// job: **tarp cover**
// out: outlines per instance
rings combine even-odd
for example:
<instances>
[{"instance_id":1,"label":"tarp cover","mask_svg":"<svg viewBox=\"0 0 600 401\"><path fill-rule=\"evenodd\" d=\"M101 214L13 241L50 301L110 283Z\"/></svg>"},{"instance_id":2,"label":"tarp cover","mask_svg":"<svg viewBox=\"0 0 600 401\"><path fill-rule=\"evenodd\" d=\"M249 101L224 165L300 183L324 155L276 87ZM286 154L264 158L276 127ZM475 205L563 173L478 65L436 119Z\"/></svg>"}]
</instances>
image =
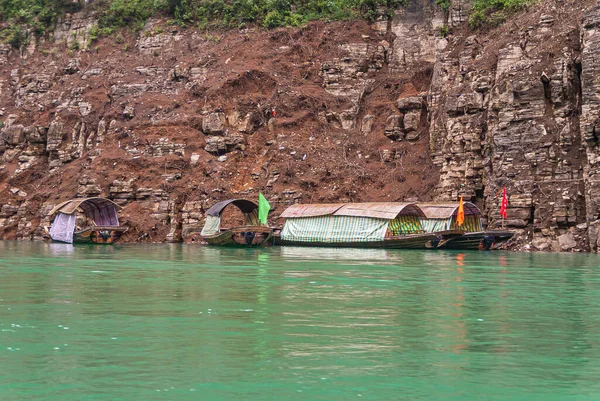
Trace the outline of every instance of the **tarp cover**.
<instances>
[{"instance_id":1,"label":"tarp cover","mask_svg":"<svg viewBox=\"0 0 600 401\"><path fill-rule=\"evenodd\" d=\"M50 231L50 235L53 240L63 242L69 243L73 243L73 236L75 228L76 222L76 214L66 214L59 212L53 222Z\"/></svg>"},{"instance_id":2,"label":"tarp cover","mask_svg":"<svg viewBox=\"0 0 600 401\"><path fill-rule=\"evenodd\" d=\"M312 217L328 215L362 217L368 217L391 220L400 215L414 215L424 217L426 216L415 204L398 202L370 202L366 203L355 203L315 204L297 204L289 206L279 217L286 218Z\"/></svg>"},{"instance_id":3,"label":"tarp cover","mask_svg":"<svg viewBox=\"0 0 600 401\"><path fill-rule=\"evenodd\" d=\"M428 233L434 233L434 232L450 230L451 218L447 219L424 219L421 221L424 231Z\"/></svg>"},{"instance_id":4,"label":"tarp cover","mask_svg":"<svg viewBox=\"0 0 600 401\"><path fill-rule=\"evenodd\" d=\"M79 210L83 211L84 215L93 220L96 225L101 226L119 226L119 223L117 213L117 205L109 199L96 197L94 198L89 198L73 199L62 203L55 207L50 213L52 215L58 212L69 215L74 215Z\"/></svg>"},{"instance_id":5,"label":"tarp cover","mask_svg":"<svg viewBox=\"0 0 600 401\"><path fill-rule=\"evenodd\" d=\"M396 236L412 234L423 233L423 228L419 216L415 215L401 215L392 220L389 223L389 231L392 236Z\"/></svg>"},{"instance_id":6,"label":"tarp cover","mask_svg":"<svg viewBox=\"0 0 600 401\"><path fill-rule=\"evenodd\" d=\"M219 233L221 220L220 216L213 216L207 215L206 219L205 224L201 232L202 237L203 236L209 236L214 235Z\"/></svg>"},{"instance_id":7,"label":"tarp cover","mask_svg":"<svg viewBox=\"0 0 600 401\"><path fill-rule=\"evenodd\" d=\"M418 203L417 205L425 214L426 218L431 219L447 219L456 214L459 206L458 202L454 203ZM479 208L474 204L470 202L463 202L465 216L470 215L475 215L480 216L481 212Z\"/></svg>"},{"instance_id":8,"label":"tarp cover","mask_svg":"<svg viewBox=\"0 0 600 401\"><path fill-rule=\"evenodd\" d=\"M454 215L451 221L450 228L452 230L459 230L457 229L463 230L467 232L479 232L483 230L482 225L481 219L479 216L471 215L466 215L462 226L459 226L456 219Z\"/></svg>"},{"instance_id":9,"label":"tarp cover","mask_svg":"<svg viewBox=\"0 0 600 401\"><path fill-rule=\"evenodd\" d=\"M111 203L84 202L80 206L84 213L87 217L92 219L96 225L101 226L119 226L119 223L115 206Z\"/></svg>"},{"instance_id":10,"label":"tarp cover","mask_svg":"<svg viewBox=\"0 0 600 401\"><path fill-rule=\"evenodd\" d=\"M388 227L388 220L382 219L363 217L341 216L335 216L328 215L324 216L296 218L291 218L286 221L281 234L281 239L291 241L331 243L354 242L364 242L381 241L385 238L385 234Z\"/></svg>"},{"instance_id":11,"label":"tarp cover","mask_svg":"<svg viewBox=\"0 0 600 401\"><path fill-rule=\"evenodd\" d=\"M341 203L334 204L295 204L288 207L279 217L286 218L312 217L328 215L332 214L339 209L345 204Z\"/></svg>"},{"instance_id":12,"label":"tarp cover","mask_svg":"<svg viewBox=\"0 0 600 401\"><path fill-rule=\"evenodd\" d=\"M339 216L371 217L376 218L392 220L399 215L412 215L424 217L426 216L418 207L411 203L391 202L371 202L367 203L350 203L346 204L335 212L334 215Z\"/></svg>"}]
</instances>

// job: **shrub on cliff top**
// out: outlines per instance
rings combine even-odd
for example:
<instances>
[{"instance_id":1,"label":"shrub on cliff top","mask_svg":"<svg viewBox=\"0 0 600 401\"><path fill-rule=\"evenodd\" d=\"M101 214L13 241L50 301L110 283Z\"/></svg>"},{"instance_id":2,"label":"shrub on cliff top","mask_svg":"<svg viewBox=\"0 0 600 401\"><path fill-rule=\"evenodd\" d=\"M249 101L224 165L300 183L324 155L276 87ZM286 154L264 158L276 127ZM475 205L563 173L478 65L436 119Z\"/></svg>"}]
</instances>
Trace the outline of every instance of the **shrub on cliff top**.
<instances>
[{"instance_id":1,"label":"shrub on cliff top","mask_svg":"<svg viewBox=\"0 0 600 401\"><path fill-rule=\"evenodd\" d=\"M26 43L27 39L27 31L30 30L37 35L42 35L46 33L47 29L55 24L59 16L67 12L72 12L77 11L80 7L80 3L75 3L71 0L0 0L0 21L7 21L6 28L0 33L0 37L13 46L18 47Z\"/></svg>"},{"instance_id":2,"label":"shrub on cliff top","mask_svg":"<svg viewBox=\"0 0 600 401\"><path fill-rule=\"evenodd\" d=\"M169 0L169 8L177 20L184 22L197 22L201 26L236 26L246 23L257 23L269 28L281 26L296 26L310 20L319 19L342 19L355 16L361 0L307 0L301 1L293 0Z\"/></svg>"},{"instance_id":3,"label":"shrub on cliff top","mask_svg":"<svg viewBox=\"0 0 600 401\"><path fill-rule=\"evenodd\" d=\"M167 0L112 0L100 18L100 23L102 26L115 27L126 26L137 22L144 21L156 14L167 8Z\"/></svg>"},{"instance_id":4,"label":"shrub on cliff top","mask_svg":"<svg viewBox=\"0 0 600 401\"><path fill-rule=\"evenodd\" d=\"M473 8L469 18L469 23L473 29L485 24L494 25L498 25L506 20L507 16L506 12L514 12L532 3L537 0L475 0L473 4Z\"/></svg>"},{"instance_id":5,"label":"shrub on cliff top","mask_svg":"<svg viewBox=\"0 0 600 401\"><path fill-rule=\"evenodd\" d=\"M262 25L268 28L283 26L298 26L308 21L317 19L336 20L355 18L360 16L373 21L384 13L408 4L412 0L95 0L90 6L99 14L99 25L93 35L95 39L101 33L112 32L115 27L133 26L139 29L150 16L162 13L173 17L180 23L195 23L202 27L209 26L238 27L249 23ZM8 22L5 32L0 32L0 37L16 46L23 43L23 33L32 31L37 35L43 35L54 26L61 15L79 10L84 0L0 0L0 21Z\"/></svg>"}]
</instances>

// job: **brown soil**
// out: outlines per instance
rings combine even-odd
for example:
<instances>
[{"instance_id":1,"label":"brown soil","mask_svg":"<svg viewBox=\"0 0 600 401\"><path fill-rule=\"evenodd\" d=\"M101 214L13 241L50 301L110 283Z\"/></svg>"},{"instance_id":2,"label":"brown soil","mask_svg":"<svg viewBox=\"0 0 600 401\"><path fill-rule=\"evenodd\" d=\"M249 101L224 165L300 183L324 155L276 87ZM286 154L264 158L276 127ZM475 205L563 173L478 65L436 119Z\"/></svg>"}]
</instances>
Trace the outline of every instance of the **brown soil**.
<instances>
[{"instance_id":1,"label":"brown soil","mask_svg":"<svg viewBox=\"0 0 600 401\"><path fill-rule=\"evenodd\" d=\"M322 86L321 63L345 55L338 44L369 41L375 44L381 39L365 22L341 23L315 22L304 28L269 31L260 30L201 33L190 30L180 32L183 38L157 56L138 54L134 35L125 35L125 43L116 43L115 38L104 38L92 46L94 50L79 53L82 71L101 66L104 74L83 80L81 74L57 75L51 92L67 97L75 88L84 87L83 98L92 104L93 112L82 119L77 112L48 107L41 110L17 108L9 96L0 96L0 107L20 116L18 123L48 125L58 113L69 128L81 120L94 130L100 118L118 120L118 130L105 138L100 155L86 154L50 174L47 161L43 156L35 166L14 178L9 178L17 167L17 160L12 160L0 174L0 200L17 203L18 198L7 190L16 187L28 193L28 219L36 218L39 209L45 201L59 202L77 195L79 178L85 175L96 179L106 197L112 180L135 178L135 186L165 190L180 209L185 201L209 199L209 203L232 197L255 199L260 191L271 200L273 223L280 223L276 218L286 205L295 201L308 202L430 200L440 175L430 160L427 121L422 121L423 134L417 143L393 142L382 135L387 117L397 112L394 106L397 97L413 96L428 89L433 66L424 65L404 74L389 74L385 70L371 74L375 84L362 103L358 121L366 114L376 115L372 133L364 134L357 129L346 131L319 120L319 112L331 110L339 112L350 107L349 102L328 94ZM228 153L226 162L217 162L217 156L203 151L207 137L199 130L202 111L251 111L259 107L267 111L276 106L275 135L269 133L265 124L247 138L246 150ZM167 222L153 218L147 204L132 201L123 209L122 218L132 227L124 240L164 241L170 228ZM0 75L10 81L10 70L23 63L21 74L45 70L53 62L61 71L70 61L64 49L53 55L53 43L40 46L50 52L45 56L39 52L25 61L15 57ZM166 69L207 66L208 73L202 85L192 85L187 77L172 79L145 77L135 71L138 66L154 66ZM186 144L185 157L175 156L153 157L129 153L126 149L136 147L142 151L160 138L169 138L169 142ZM111 85L143 82L160 88L133 96L111 96ZM134 103L136 116L128 121L121 116L124 104ZM383 150L395 151L396 159L388 164L382 161ZM181 172L181 179L166 183L163 174ZM189 162L191 153L200 153L200 162L193 168ZM8 228L0 237L15 238L16 231ZM278 172L279 178L270 189L265 186ZM132 51L122 50L127 43Z\"/></svg>"}]
</instances>

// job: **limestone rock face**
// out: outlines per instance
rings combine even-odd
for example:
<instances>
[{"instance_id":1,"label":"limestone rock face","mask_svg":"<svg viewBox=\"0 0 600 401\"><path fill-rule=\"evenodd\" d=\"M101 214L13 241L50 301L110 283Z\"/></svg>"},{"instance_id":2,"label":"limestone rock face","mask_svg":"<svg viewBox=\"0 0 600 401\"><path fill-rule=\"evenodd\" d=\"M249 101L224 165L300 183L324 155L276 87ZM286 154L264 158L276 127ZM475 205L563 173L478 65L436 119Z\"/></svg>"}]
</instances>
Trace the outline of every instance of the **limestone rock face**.
<instances>
[{"instance_id":1,"label":"limestone rock face","mask_svg":"<svg viewBox=\"0 0 600 401\"><path fill-rule=\"evenodd\" d=\"M72 14L68 14L58 22L54 34L55 41L65 41L67 47L74 48L74 43L76 43L78 49L87 49L90 42L89 38L91 29L97 24L97 20L94 15L89 15L82 11Z\"/></svg>"},{"instance_id":2,"label":"limestone rock face","mask_svg":"<svg viewBox=\"0 0 600 401\"><path fill-rule=\"evenodd\" d=\"M254 133L261 123L261 117L258 113L250 112L243 119L240 124L239 131L243 133L250 134Z\"/></svg>"},{"instance_id":3,"label":"limestone rock face","mask_svg":"<svg viewBox=\"0 0 600 401\"><path fill-rule=\"evenodd\" d=\"M385 130L384 132L387 137L395 141L401 141L404 139L405 133L403 125L403 115L390 115L387 119Z\"/></svg>"},{"instance_id":4,"label":"limestone rock face","mask_svg":"<svg viewBox=\"0 0 600 401\"><path fill-rule=\"evenodd\" d=\"M10 54L11 50L11 46L6 44L0 44L0 66L1 66L7 63L8 59L8 55Z\"/></svg>"},{"instance_id":5,"label":"limestone rock face","mask_svg":"<svg viewBox=\"0 0 600 401\"><path fill-rule=\"evenodd\" d=\"M480 63L492 43L480 41L476 36L465 37L460 52L445 39L438 39L438 50L429 109L432 113L430 131L434 162L442 169L437 199L457 200L459 193L467 199L484 201L484 209L491 227L499 227L501 219L499 213L502 187L507 187L510 199L507 224L511 227L530 227L536 230L547 230L551 237L563 238L562 250L574 248L572 243L566 248L564 229L586 221L586 203L584 187L585 171L592 171L581 153L580 116L576 109L582 102L580 90L580 65L578 61L582 47L576 27L565 28L560 37L562 46L550 62L545 60L550 41L558 39L548 27L552 22L550 18L541 18L539 24L520 31L520 36L506 42L499 48L495 65L490 69L482 69ZM590 90L590 108L594 109L591 92L595 92L594 74L590 74L590 83L582 86ZM537 239L534 248L549 249L549 240ZM587 40L593 41L594 32L589 34ZM586 103L584 89L583 108ZM595 114L583 112L583 116Z\"/></svg>"},{"instance_id":6,"label":"limestone rock face","mask_svg":"<svg viewBox=\"0 0 600 401\"><path fill-rule=\"evenodd\" d=\"M585 204L588 218L595 221L600 217L600 100L597 95L600 88L600 61L598 57L600 50L600 7L595 7L585 12L583 20L583 38L581 59L574 59L575 68L581 68L582 103L581 108L580 127L582 143L587 161L583 174L585 181Z\"/></svg>"},{"instance_id":7,"label":"limestone rock face","mask_svg":"<svg viewBox=\"0 0 600 401\"><path fill-rule=\"evenodd\" d=\"M340 45L340 50L346 55L327 62L323 62L321 66L321 74L323 78L323 86L327 92L337 97L349 100L351 104L350 108L339 111L336 120L340 123L342 128L348 130L355 128L360 104L365 94L372 90L373 79L369 76L383 68L385 61L385 48L382 44L358 43L348 43Z\"/></svg>"},{"instance_id":8,"label":"limestone rock face","mask_svg":"<svg viewBox=\"0 0 600 401\"><path fill-rule=\"evenodd\" d=\"M205 116L202 122L202 130L205 134L210 135L218 135L224 133L226 122L226 118L224 113L220 112L215 112L209 114Z\"/></svg>"},{"instance_id":9,"label":"limestone rock face","mask_svg":"<svg viewBox=\"0 0 600 401\"><path fill-rule=\"evenodd\" d=\"M432 63L436 60L435 36L436 28L442 21L435 15L436 9L432 7L432 3L427 1L411 1L405 9L395 15L391 22L391 31L396 37L402 39L393 41L389 63L392 71L402 71L403 69L410 68L416 64L425 62Z\"/></svg>"},{"instance_id":10,"label":"limestone rock face","mask_svg":"<svg viewBox=\"0 0 600 401\"><path fill-rule=\"evenodd\" d=\"M100 195L102 191L100 187L97 183L96 179L86 175L84 175L79 179L78 197L86 198L91 197L95 197Z\"/></svg>"},{"instance_id":11,"label":"limestone rock face","mask_svg":"<svg viewBox=\"0 0 600 401\"><path fill-rule=\"evenodd\" d=\"M165 32L163 28L157 25L157 20L150 19L146 24L142 30L138 41L137 46L141 54L154 55L158 55L163 49L167 49L172 43L180 40L181 36L177 30L169 32Z\"/></svg>"},{"instance_id":12,"label":"limestone rock face","mask_svg":"<svg viewBox=\"0 0 600 401\"><path fill-rule=\"evenodd\" d=\"M372 130L373 125L375 117L376 116L371 115L367 115L363 117L363 118L361 126L361 131L364 133L370 133Z\"/></svg>"},{"instance_id":13,"label":"limestone rock face","mask_svg":"<svg viewBox=\"0 0 600 401\"><path fill-rule=\"evenodd\" d=\"M23 125L13 125L6 128L2 131L1 137L3 141L9 145L16 146L23 142L25 137L24 133L24 129Z\"/></svg>"},{"instance_id":14,"label":"limestone rock face","mask_svg":"<svg viewBox=\"0 0 600 401\"><path fill-rule=\"evenodd\" d=\"M114 180L111 185L109 189L109 194L111 198L118 204L122 205L134 199L135 199L136 193L135 179L133 178L123 180Z\"/></svg>"},{"instance_id":15,"label":"limestone rock face","mask_svg":"<svg viewBox=\"0 0 600 401\"><path fill-rule=\"evenodd\" d=\"M577 243L571 233L566 233L558 237L558 242L561 248L561 250L566 251L570 250L576 247Z\"/></svg>"},{"instance_id":16,"label":"limestone rock face","mask_svg":"<svg viewBox=\"0 0 600 401\"><path fill-rule=\"evenodd\" d=\"M397 101L397 108L402 111L414 110L419 109L419 110L423 108L423 99L420 97L408 97L406 98L399 98Z\"/></svg>"},{"instance_id":17,"label":"limestone rock face","mask_svg":"<svg viewBox=\"0 0 600 401\"><path fill-rule=\"evenodd\" d=\"M205 149L208 152L214 154L221 154L233 151L234 150L245 150L245 138L241 135L237 134L233 134L225 137L223 136L213 136L207 137Z\"/></svg>"}]
</instances>

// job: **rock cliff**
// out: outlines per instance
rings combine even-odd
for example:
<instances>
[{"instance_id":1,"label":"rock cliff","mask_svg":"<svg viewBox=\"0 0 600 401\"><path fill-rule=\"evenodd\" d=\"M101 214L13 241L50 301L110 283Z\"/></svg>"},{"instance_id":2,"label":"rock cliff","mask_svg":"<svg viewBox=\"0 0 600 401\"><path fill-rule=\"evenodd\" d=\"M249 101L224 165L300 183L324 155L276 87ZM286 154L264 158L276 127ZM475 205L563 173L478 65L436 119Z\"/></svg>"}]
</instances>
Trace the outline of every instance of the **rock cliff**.
<instances>
[{"instance_id":1,"label":"rock cliff","mask_svg":"<svg viewBox=\"0 0 600 401\"><path fill-rule=\"evenodd\" d=\"M449 10L443 11L431 0L412 0L407 7L374 22L312 23L305 27L267 31L259 29L209 33L175 27L159 19L150 20L139 34L123 33L90 43L95 18L85 10L60 21L53 36L18 50L0 45L0 239L41 239L53 205L76 196L107 196L123 206L123 219L130 228L126 241L195 241L206 209L218 200L233 197L255 198L261 190L272 203L274 217L292 202L431 200L457 200L459 195L480 205L490 228L500 226L498 192L505 186L510 196L507 226L520 231L512 246L517 249L568 251L598 250L600 238L600 72L600 1L547 1L515 15L499 27L472 31L465 22L472 0L453 1Z\"/></svg>"}]
</instances>

